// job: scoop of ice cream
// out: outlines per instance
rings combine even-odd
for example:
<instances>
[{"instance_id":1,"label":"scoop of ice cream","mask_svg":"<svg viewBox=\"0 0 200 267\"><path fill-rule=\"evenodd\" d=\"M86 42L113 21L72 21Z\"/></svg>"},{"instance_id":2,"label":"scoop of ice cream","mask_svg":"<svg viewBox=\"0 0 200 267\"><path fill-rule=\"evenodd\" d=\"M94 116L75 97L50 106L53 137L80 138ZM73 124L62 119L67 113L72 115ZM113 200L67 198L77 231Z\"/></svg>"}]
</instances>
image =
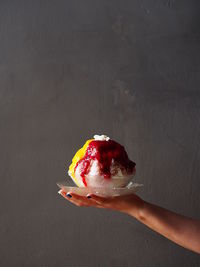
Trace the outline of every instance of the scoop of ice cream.
<instances>
[{"instance_id":1,"label":"scoop of ice cream","mask_svg":"<svg viewBox=\"0 0 200 267\"><path fill-rule=\"evenodd\" d=\"M68 173L74 181L79 187L117 187L126 186L135 173L135 163L129 159L127 154L123 146L111 139L105 135L95 135L93 139L88 140L81 149L78 150L73 159L69 169Z\"/></svg>"}]
</instances>

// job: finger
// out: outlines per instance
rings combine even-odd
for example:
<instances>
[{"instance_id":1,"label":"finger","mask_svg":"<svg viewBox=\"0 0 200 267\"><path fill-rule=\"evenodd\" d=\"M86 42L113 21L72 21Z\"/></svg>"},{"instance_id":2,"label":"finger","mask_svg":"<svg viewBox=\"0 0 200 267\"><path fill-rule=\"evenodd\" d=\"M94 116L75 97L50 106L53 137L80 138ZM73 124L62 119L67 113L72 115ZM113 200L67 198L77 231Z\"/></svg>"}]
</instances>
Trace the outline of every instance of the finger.
<instances>
[{"instance_id":1,"label":"finger","mask_svg":"<svg viewBox=\"0 0 200 267\"><path fill-rule=\"evenodd\" d=\"M68 201L76 205L76 206L83 207L81 206L86 206L84 203L74 199L70 198L69 200L68 198Z\"/></svg>"},{"instance_id":2,"label":"finger","mask_svg":"<svg viewBox=\"0 0 200 267\"><path fill-rule=\"evenodd\" d=\"M70 198L78 202L79 202L85 206L90 206L99 207L99 208L101 207L96 201L92 199L90 195L84 196L79 195L74 193L71 193L72 198Z\"/></svg>"},{"instance_id":3,"label":"finger","mask_svg":"<svg viewBox=\"0 0 200 267\"><path fill-rule=\"evenodd\" d=\"M93 200L98 204L102 206L108 205L110 202L110 198L100 196L94 195L96 194L92 194L90 195Z\"/></svg>"},{"instance_id":4,"label":"finger","mask_svg":"<svg viewBox=\"0 0 200 267\"><path fill-rule=\"evenodd\" d=\"M61 189L58 193L63 197L69 201L72 202L75 202L70 198L72 197L70 193L66 193L66 192L62 190ZM74 203L74 204L75 204L76 203Z\"/></svg>"},{"instance_id":5,"label":"finger","mask_svg":"<svg viewBox=\"0 0 200 267\"><path fill-rule=\"evenodd\" d=\"M79 196L73 193L69 192L66 193L66 192L62 190L61 189L58 193L64 197L65 199L70 200L71 200L72 196L74 197L74 200L81 200L81 196Z\"/></svg>"},{"instance_id":6,"label":"finger","mask_svg":"<svg viewBox=\"0 0 200 267\"><path fill-rule=\"evenodd\" d=\"M61 189L58 193L70 202L76 205L77 206L92 206L96 207L101 208L96 202L89 198L85 196L81 196L74 193L70 193L70 192L67 193L62 190Z\"/></svg>"},{"instance_id":7,"label":"finger","mask_svg":"<svg viewBox=\"0 0 200 267\"><path fill-rule=\"evenodd\" d=\"M79 195L75 193L70 192L72 193L69 192L71 196L72 197L74 197L72 198L78 200L82 201L86 201L89 199L85 196Z\"/></svg>"},{"instance_id":8,"label":"finger","mask_svg":"<svg viewBox=\"0 0 200 267\"><path fill-rule=\"evenodd\" d=\"M61 189L61 190L58 191L58 195L59 194L65 198L66 198L66 192Z\"/></svg>"},{"instance_id":9,"label":"finger","mask_svg":"<svg viewBox=\"0 0 200 267\"><path fill-rule=\"evenodd\" d=\"M78 206L87 206L87 200L86 196L85 198L83 197L70 192L66 193L62 193L61 195L66 199L72 203Z\"/></svg>"}]
</instances>

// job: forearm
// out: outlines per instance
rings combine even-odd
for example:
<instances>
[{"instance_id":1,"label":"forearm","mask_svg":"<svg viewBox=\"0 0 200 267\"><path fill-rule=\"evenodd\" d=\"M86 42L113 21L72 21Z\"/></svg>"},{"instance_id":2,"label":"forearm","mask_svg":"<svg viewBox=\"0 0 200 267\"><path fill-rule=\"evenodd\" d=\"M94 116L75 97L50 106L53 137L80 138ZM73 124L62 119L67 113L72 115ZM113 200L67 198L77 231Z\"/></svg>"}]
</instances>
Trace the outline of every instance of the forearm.
<instances>
[{"instance_id":1,"label":"forearm","mask_svg":"<svg viewBox=\"0 0 200 267\"><path fill-rule=\"evenodd\" d=\"M130 212L130 214L141 222L162 235L176 243L186 248L194 251L200 254L200 221L195 220L175 213L154 205L146 202L143 202L139 209L136 211Z\"/></svg>"},{"instance_id":2,"label":"forearm","mask_svg":"<svg viewBox=\"0 0 200 267\"><path fill-rule=\"evenodd\" d=\"M100 208L106 208L119 211L130 215L134 217L150 228L157 232L176 243L186 248L194 251L200 254L200 221L194 220L175 213L162 208L151 204L144 201L141 198L134 194L124 196L110 197L103 197L91 194L89 198L72 193L66 195L66 192L62 191L61 190L60 194L71 202L78 206L92 206Z\"/></svg>"}]
</instances>

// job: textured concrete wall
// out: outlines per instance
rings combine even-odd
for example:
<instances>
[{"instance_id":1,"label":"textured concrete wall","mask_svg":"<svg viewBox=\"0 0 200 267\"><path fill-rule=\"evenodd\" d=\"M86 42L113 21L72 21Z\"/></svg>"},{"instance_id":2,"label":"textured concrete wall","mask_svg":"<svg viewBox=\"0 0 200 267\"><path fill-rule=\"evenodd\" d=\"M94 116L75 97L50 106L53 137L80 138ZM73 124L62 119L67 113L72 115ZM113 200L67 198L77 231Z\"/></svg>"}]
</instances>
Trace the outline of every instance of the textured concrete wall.
<instances>
[{"instance_id":1,"label":"textured concrete wall","mask_svg":"<svg viewBox=\"0 0 200 267\"><path fill-rule=\"evenodd\" d=\"M128 216L109 211L90 208L78 208L71 205L57 194L56 181L64 180L66 170L75 151L90 137L96 133L104 133L125 145L131 157L137 164L137 180L145 185L140 195L145 199L186 215L193 216L200 219L200 150L200 63L199 1L175 0L149 0L131 1L103 0L43 1L0 1L0 178L0 266L39 266L106 266L177 266L200 266L200 257L196 254L185 250L155 233Z\"/></svg>"}]
</instances>

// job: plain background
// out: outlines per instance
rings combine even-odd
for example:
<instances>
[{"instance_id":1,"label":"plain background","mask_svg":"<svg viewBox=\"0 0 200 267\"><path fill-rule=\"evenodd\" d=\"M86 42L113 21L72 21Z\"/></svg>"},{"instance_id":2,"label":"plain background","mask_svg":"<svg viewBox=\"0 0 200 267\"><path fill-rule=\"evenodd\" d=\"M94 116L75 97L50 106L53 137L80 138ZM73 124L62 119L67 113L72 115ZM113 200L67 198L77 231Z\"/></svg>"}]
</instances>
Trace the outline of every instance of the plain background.
<instances>
[{"instance_id":1,"label":"plain background","mask_svg":"<svg viewBox=\"0 0 200 267\"><path fill-rule=\"evenodd\" d=\"M200 219L200 150L200 30L200 2L193 0L150 0L130 1L104 0L40 1L0 1L0 178L0 263L1 267L44 266L93 266L124 266L200 266L200 256L176 245L157 234L130 217L111 211L75 207L58 195L56 181L63 181L67 176L67 169L76 150L95 134L106 134L125 146L130 156L137 164L137 181L145 185L140 194L144 199L180 213Z\"/></svg>"}]
</instances>

